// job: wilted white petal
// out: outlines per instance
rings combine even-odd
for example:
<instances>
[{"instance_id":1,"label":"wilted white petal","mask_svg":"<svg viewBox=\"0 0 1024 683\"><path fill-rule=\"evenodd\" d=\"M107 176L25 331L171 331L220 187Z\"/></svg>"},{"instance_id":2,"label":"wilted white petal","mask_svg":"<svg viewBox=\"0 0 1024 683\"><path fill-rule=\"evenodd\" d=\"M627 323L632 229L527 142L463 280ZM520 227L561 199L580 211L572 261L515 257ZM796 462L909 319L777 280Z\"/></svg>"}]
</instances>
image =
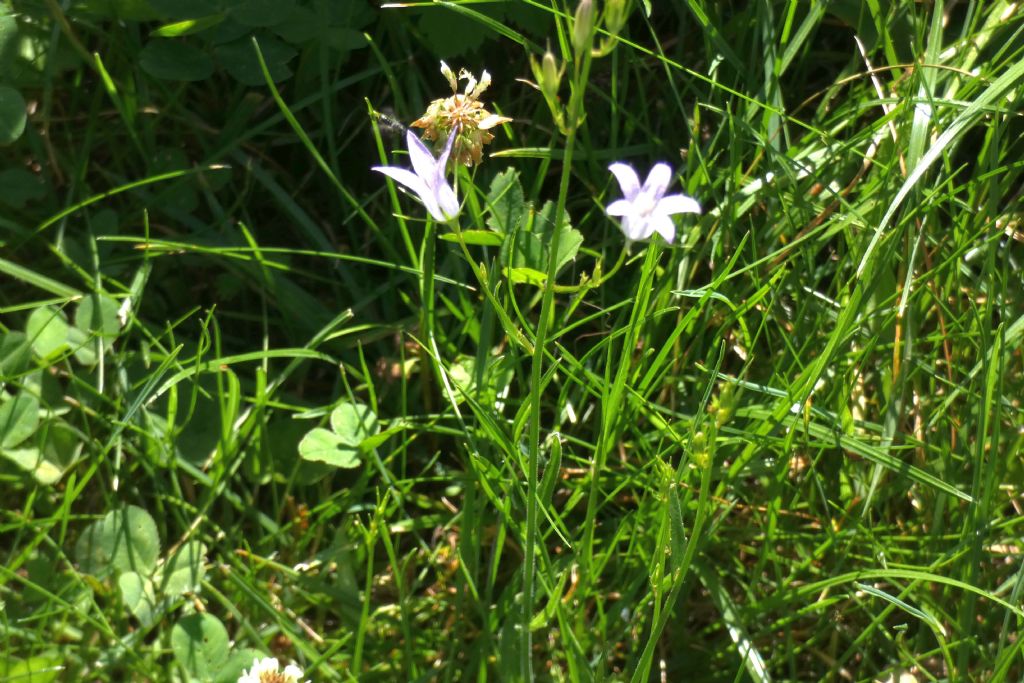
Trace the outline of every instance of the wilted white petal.
<instances>
[{"instance_id":1,"label":"wilted white petal","mask_svg":"<svg viewBox=\"0 0 1024 683\"><path fill-rule=\"evenodd\" d=\"M449 83L453 92L457 92L458 89L456 76L455 75L447 64L442 59L441 64L441 72Z\"/></svg>"},{"instance_id":2,"label":"wilted white petal","mask_svg":"<svg viewBox=\"0 0 1024 683\"><path fill-rule=\"evenodd\" d=\"M609 168L618 181L623 194L627 200L633 200L640 191L640 185L639 178L634 169L628 164L618 162L610 165Z\"/></svg>"},{"instance_id":3,"label":"wilted white petal","mask_svg":"<svg viewBox=\"0 0 1024 683\"><path fill-rule=\"evenodd\" d=\"M680 194L663 196L657 203L656 211L666 214L687 213L700 213L701 209L699 203L691 197Z\"/></svg>"}]
</instances>

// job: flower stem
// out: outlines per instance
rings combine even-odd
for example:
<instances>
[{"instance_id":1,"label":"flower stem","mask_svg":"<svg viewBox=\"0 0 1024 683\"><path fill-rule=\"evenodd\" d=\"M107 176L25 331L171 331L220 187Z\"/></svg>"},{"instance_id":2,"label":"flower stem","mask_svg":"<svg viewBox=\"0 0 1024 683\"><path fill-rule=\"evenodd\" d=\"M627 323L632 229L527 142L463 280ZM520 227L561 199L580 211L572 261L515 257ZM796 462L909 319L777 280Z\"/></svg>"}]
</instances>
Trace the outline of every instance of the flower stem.
<instances>
[{"instance_id":1,"label":"flower stem","mask_svg":"<svg viewBox=\"0 0 1024 683\"><path fill-rule=\"evenodd\" d=\"M533 681L532 642L531 625L535 600L535 588L539 503L539 463L541 439L540 427L542 410L541 393L545 351L552 319L559 249L572 166L572 158L579 125L583 119L583 95L586 89L591 63L590 48L584 50L575 64L572 93L567 110L567 127L564 153L552 236L548 248L549 261L543 291L541 309L532 357L530 391L530 411L527 474L527 513L524 548L523 591L520 675L524 681Z\"/></svg>"}]
</instances>

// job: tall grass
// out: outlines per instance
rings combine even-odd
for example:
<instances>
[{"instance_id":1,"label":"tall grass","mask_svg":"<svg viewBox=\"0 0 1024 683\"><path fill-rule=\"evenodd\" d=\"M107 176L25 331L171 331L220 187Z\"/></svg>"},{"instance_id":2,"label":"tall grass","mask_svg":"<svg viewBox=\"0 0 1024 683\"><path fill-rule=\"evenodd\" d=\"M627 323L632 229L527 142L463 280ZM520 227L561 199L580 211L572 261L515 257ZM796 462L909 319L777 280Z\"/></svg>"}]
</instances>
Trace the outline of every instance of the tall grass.
<instances>
[{"instance_id":1,"label":"tall grass","mask_svg":"<svg viewBox=\"0 0 1024 683\"><path fill-rule=\"evenodd\" d=\"M0 486L8 502L0 519L0 678L7 680L230 680L260 652L300 664L310 680L563 680L568 681L1021 680L1021 458L1024 430L1020 100L1024 69L1021 9L1009 2L623 2L629 19L617 27L614 1L599 1L593 30L579 29L576 2L442 2L380 8L294 1L325 27L314 39L267 26L272 17L226 2L192 18L160 1L136 15L128 3L15 3L0 20L1 83L23 95L30 112L25 132L2 151L0 232ZM449 224L426 221L423 207L369 167L407 164L402 130L448 90L439 60L494 79L482 99L513 122L498 127L480 165L453 171L463 211ZM704 213L677 217L677 240L628 243L605 207L622 194L606 167L621 160L645 174L659 160L675 168L671 190L698 198ZM159 77L154 34L213 54L211 72L194 79ZM548 98L529 83L546 49L565 73ZM318 428L344 468L300 456L302 439ZM123 518L122 546L104 555L90 543ZM355 404L375 417L354 426L336 417Z\"/></svg>"}]
</instances>

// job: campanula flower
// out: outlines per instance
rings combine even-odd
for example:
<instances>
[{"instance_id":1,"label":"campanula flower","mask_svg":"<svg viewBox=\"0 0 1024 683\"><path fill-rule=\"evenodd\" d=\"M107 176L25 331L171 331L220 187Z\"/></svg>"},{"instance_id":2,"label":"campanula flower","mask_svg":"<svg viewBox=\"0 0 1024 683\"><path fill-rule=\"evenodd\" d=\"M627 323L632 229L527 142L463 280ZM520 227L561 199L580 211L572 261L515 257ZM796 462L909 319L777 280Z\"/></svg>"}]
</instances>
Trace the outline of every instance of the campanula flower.
<instances>
[{"instance_id":1,"label":"campanula flower","mask_svg":"<svg viewBox=\"0 0 1024 683\"><path fill-rule=\"evenodd\" d=\"M672 170L666 163L659 163L654 166L642 186L635 170L630 165L623 163L613 163L608 167L618 181L624 197L609 204L605 210L608 215L622 217L621 228L629 241L647 240L655 231L669 243L673 242L675 235L675 226L670 215L680 213L701 213L700 205L692 198L683 194L664 195L672 179Z\"/></svg>"},{"instance_id":2,"label":"campanula flower","mask_svg":"<svg viewBox=\"0 0 1024 683\"><path fill-rule=\"evenodd\" d=\"M439 157L435 160L432 154L420 139L409 129L406 134L408 150L413 170L390 166L378 166L371 168L386 175L415 193L420 198L433 220L444 222L457 216L460 209L456 194L445 178L446 167L457 130L453 128L445 146Z\"/></svg>"}]
</instances>

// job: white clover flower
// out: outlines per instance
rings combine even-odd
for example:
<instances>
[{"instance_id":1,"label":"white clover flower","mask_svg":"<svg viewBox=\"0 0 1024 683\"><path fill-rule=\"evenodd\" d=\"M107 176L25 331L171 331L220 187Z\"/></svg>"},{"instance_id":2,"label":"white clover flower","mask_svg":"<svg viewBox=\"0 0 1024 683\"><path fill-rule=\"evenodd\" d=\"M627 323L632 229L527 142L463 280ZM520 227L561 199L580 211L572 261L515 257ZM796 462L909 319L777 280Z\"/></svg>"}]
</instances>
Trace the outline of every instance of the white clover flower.
<instances>
[{"instance_id":1,"label":"white clover flower","mask_svg":"<svg viewBox=\"0 0 1024 683\"><path fill-rule=\"evenodd\" d=\"M236 683L309 683L309 681L301 681L304 673L301 669L293 664L287 665L282 672L277 658L265 658L261 659L254 659L252 668L241 675Z\"/></svg>"},{"instance_id":2,"label":"white clover flower","mask_svg":"<svg viewBox=\"0 0 1024 683\"><path fill-rule=\"evenodd\" d=\"M666 190L672 179L672 168L663 162L654 165L642 187L633 166L619 162L610 165L609 169L618 181L624 197L609 204L606 209L608 216L622 216L621 229L629 241L647 240L656 231L669 243L675 239L675 226L670 216L679 213L701 213L700 205L692 198L683 194L665 195Z\"/></svg>"},{"instance_id":3,"label":"white clover flower","mask_svg":"<svg viewBox=\"0 0 1024 683\"><path fill-rule=\"evenodd\" d=\"M435 160L432 154L420 139L411 130L407 131L407 145L413 170L390 166L376 166L371 169L383 173L412 191L418 196L433 219L442 222L452 219L458 215L460 208L456 194L445 178L445 171L448 159L457 131L453 128L439 158Z\"/></svg>"}]
</instances>

